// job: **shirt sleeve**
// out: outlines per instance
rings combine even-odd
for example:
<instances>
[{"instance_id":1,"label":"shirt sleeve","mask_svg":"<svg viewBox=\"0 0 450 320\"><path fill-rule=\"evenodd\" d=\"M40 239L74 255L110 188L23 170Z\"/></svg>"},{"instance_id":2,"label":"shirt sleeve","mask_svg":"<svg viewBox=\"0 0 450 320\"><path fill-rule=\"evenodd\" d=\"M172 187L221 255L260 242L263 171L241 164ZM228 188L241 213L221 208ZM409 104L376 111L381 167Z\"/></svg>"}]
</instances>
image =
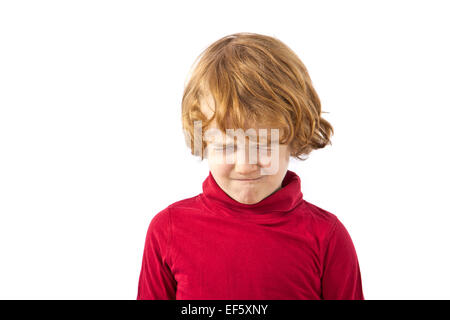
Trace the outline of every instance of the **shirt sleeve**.
<instances>
[{"instance_id":1,"label":"shirt sleeve","mask_svg":"<svg viewBox=\"0 0 450 320\"><path fill-rule=\"evenodd\" d=\"M342 223L337 218L331 231L326 249L324 260L322 278L322 298L326 300L364 300L362 288L361 277L358 259L352 240L348 232Z\"/></svg>"},{"instance_id":2,"label":"shirt sleeve","mask_svg":"<svg viewBox=\"0 0 450 320\"><path fill-rule=\"evenodd\" d=\"M171 271L167 262L167 254L170 248L171 230L170 212L167 207L152 218L147 232L144 249L141 270L139 278L138 291L137 300L176 300L176 281Z\"/></svg>"}]
</instances>

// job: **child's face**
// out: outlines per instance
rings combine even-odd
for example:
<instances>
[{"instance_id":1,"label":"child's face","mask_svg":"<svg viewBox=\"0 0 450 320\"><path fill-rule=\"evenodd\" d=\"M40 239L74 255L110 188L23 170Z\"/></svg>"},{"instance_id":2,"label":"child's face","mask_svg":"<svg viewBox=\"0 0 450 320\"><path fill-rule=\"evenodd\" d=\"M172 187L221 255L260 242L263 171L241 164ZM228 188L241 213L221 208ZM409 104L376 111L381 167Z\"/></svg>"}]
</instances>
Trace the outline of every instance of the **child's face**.
<instances>
[{"instance_id":1,"label":"child's face","mask_svg":"<svg viewBox=\"0 0 450 320\"><path fill-rule=\"evenodd\" d=\"M253 146L247 139L244 144L242 139L233 143L235 137L223 136L217 141L211 140L207 145L207 155L210 171L217 183L225 193L238 202L246 204L254 204L262 200L279 189L288 167L290 154L290 150L288 145L279 145L270 142L266 143L263 139L261 142L254 140Z\"/></svg>"},{"instance_id":2,"label":"child's face","mask_svg":"<svg viewBox=\"0 0 450 320\"><path fill-rule=\"evenodd\" d=\"M239 138L232 149L225 147L235 140L234 136L231 137L221 133L212 136L211 142L207 142L207 148L206 150L210 171L217 183L225 193L238 202L246 204L253 204L258 202L269 196L280 188L288 167L290 155L290 150L288 146L270 142L267 143L267 138L273 140L272 132L268 130L265 135L260 134L259 128L254 126L255 132L249 135L256 139L256 145L251 145L247 139L244 144ZM213 99L209 96L201 102L201 110L208 118L213 115L214 105ZM250 154L257 155L255 162L255 157L250 158ZM213 123L210 128L217 128L217 126ZM241 180L244 179L252 179L257 178L256 180ZM278 138L273 141L278 142ZM229 156L227 161L227 152Z\"/></svg>"}]
</instances>

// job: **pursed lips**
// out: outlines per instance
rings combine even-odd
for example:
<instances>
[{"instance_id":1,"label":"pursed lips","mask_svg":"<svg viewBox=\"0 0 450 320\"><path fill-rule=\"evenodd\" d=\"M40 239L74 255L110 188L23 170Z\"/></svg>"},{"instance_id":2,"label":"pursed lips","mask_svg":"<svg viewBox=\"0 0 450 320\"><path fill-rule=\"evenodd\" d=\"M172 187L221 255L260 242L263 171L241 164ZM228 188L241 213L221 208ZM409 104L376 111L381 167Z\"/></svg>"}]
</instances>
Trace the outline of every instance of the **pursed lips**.
<instances>
[{"instance_id":1,"label":"pursed lips","mask_svg":"<svg viewBox=\"0 0 450 320\"><path fill-rule=\"evenodd\" d=\"M263 177L257 177L259 178L247 179L235 179L233 180L242 181L256 181L260 179L261 178Z\"/></svg>"}]
</instances>

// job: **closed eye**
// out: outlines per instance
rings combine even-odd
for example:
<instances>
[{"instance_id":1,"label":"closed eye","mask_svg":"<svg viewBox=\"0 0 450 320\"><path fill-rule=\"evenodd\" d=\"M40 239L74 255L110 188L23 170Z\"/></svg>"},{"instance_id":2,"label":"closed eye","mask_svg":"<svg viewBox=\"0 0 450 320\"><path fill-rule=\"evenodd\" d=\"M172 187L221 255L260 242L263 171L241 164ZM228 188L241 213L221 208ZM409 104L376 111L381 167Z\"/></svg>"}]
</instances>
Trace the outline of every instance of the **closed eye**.
<instances>
[{"instance_id":1,"label":"closed eye","mask_svg":"<svg viewBox=\"0 0 450 320\"><path fill-rule=\"evenodd\" d=\"M214 150L222 150L227 149L225 150L230 150L234 149L234 146L232 145L225 145L227 146L223 145L225 146L216 146L215 145Z\"/></svg>"}]
</instances>

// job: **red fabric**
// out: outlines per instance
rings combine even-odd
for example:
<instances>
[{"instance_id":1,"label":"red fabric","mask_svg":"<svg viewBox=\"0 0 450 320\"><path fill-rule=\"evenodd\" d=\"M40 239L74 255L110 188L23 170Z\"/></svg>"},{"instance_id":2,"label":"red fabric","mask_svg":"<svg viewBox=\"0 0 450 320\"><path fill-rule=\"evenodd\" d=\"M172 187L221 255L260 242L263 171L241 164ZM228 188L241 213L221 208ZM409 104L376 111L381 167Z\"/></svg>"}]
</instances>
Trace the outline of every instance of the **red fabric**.
<instances>
[{"instance_id":1,"label":"red fabric","mask_svg":"<svg viewBox=\"0 0 450 320\"><path fill-rule=\"evenodd\" d=\"M357 256L350 235L336 216L304 200L302 195L300 179L296 173L288 170L279 190L256 204L242 204L229 197L218 185L211 174L203 181L203 193L174 203L155 215L151 221L147 233L139 282L137 299L203 299L207 300L228 299L286 300L291 299L364 299Z\"/></svg>"}]
</instances>

